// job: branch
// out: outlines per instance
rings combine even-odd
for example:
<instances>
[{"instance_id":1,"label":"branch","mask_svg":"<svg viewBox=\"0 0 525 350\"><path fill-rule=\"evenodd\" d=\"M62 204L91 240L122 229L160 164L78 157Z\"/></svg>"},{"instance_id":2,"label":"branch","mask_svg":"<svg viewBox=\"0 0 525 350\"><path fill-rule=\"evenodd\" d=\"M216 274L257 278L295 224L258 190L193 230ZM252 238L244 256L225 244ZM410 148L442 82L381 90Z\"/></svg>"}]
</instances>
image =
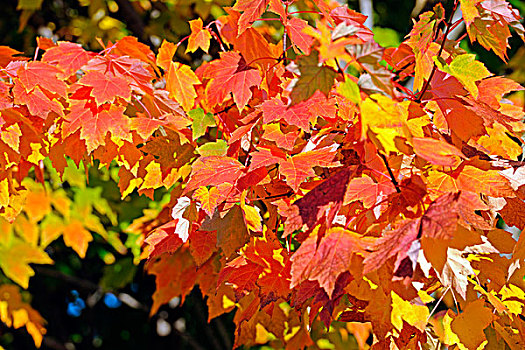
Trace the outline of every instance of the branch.
<instances>
[{"instance_id":1,"label":"branch","mask_svg":"<svg viewBox=\"0 0 525 350\"><path fill-rule=\"evenodd\" d=\"M68 350L68 348L63 344L53 337L46 335L44 337L42 342L45 347L56 350Z\"/></svg>"},{"instance_id":2,"label":"branch","mask_svg":"<svg viewBox=\"0 0 525 350\"><path fill-rule=\"evenodd\" d=\"M80 288L91 292L96 291L100 289L99 285L93 282L74 276L68 275L53 269L47 267L39 266L34 266L33 269L39 274L46 275L46 276L62 280L71 284L73 284Z\"/></svg>"},{"instance_id":3,"label":"branch","mask_svg":"<svg viewBox=\"0 0 525 350\"><path fill-rule=\"evenodd\" d=\"M382 159L385 165L390 176L391 181L393 184L395 188L398 193L401 193L398 182L397 181L388 163L388 161L384 155L378 151L378 154Z\"/></svg>"}]
</instances>

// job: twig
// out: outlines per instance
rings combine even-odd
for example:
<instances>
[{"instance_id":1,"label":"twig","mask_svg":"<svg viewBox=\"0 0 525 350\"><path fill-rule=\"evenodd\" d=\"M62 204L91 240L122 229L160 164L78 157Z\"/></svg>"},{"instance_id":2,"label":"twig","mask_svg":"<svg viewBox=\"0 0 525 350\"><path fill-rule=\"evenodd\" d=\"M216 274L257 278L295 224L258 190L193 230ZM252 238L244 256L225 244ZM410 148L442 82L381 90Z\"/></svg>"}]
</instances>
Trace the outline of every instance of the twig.
<instances>
[{"instance_id":1,"label":"twig","mask_svg":"<svg viewBox=\"0 0 525 350\"><path fill-rule=\"evenodd\" d=\"M78 287L91 292L96 291L100 289L99 285L88 280L65 274L59 271L49 268L41 266L34 266L33 269L39 274L45 275L49 277L56 278L75 285Z\"/></svg>"},{"instance_id":2,"label":"twig","mask_svg":"<svg viewBox=\"0 0 525 350\"><path fill-rule=\"evenodd\" d=\"M172 328L173 332L179 336L185 341L187 342L189 346L195 350L205 350L191 335L186 332L182 332L176 329L176 328Z\"/></svg>"},{"instance_id":3,"label":"twig","mask_svg":"<svg viewBox=\"0 0 525 350\"><path fill-rule=\"evenodd\" d=\"M384 155L378 151L378 154L382 159L385 165L390 176L391 181L393 184L395 188L398 193L401 193L398 182L397 181L388 163L388 161Z\"/></svg>"},{"instance_id":4,"label":"twig","mask_svg":"<svg viewBox=\"0 0 525 350\"><path fill-rule=\"evenodd\" d=\"M204 326L203 327L204 332L209 340L211 341L212 345L215 350L221 350L222 348L218 338L215 336L205 318L205 316L207 313L203 305L203 301L202 297L196 298L193 306L197 309L196 314Z\"/></svg>"},{"instance_id":5,"label":"twig","mask_svg":"<svg viewBox=\"0 0 525 350\"><path fill-rule=\"evenodd\" d=\"M217 327L217 330L219 334L220 334L226 349L231 349L232 345L229 333L227 331L223 321L219 318L214 318L213 321Z\"/></svg>"}]
</instances>

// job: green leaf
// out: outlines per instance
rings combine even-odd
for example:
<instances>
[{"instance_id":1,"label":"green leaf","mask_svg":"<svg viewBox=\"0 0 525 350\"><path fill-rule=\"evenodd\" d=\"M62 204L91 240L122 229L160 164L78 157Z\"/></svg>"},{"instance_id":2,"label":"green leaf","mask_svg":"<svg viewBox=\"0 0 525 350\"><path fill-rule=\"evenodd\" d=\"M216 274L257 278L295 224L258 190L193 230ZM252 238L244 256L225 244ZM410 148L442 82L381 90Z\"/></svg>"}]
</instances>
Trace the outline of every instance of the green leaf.
<instances>
[{"instance_id":1,"label":"green leaf","mask_svg":"<svg viewBox=\"0 0 525 350\"><path fill-rule=\"evenodd\" d=\"M380 46L385 47L398 47L400 44L400 36L398 32L390 28L374 27L373 30L374 35L374 39Z\"/></svg>"},{"instance_id":2,"label":"green leaf","mask_svg":"<svg viewBox=\"0 0 525 350\"><path fill-rule=\"evenodd\" d=\"M216 124L212 114L210 113L205 114L201 108L197 108L188 112L189 117L193 120L192 126L192 130L193 134L192 133L193 140L195 140L202 136L206 133L207 127L211 127L216 126Z\"/></svg>"},{"instance_id":3,"label":"green leaf","mask_svg":"<svg viewBox=\"0 0 525 350\"><path fill-rule=\"evenodd\" d=\"M476 99L478 95L478 89L475 82L492 75L487 69L482 62L477 61L474 54L464 54L458 56L448 65L435 57L434 60L437 66L440 70L453 76L458 79L473 96Z\"/></svg>"},{"instance_id":4,"label":"green leaf","mask_svg":"<svg viewBox=\"0 0 525 350\"><path fill-rule=\"evenodd\" d=\"M218 140L214 142L209 142L204 144L196 149L196 152L202 156L225 156L227 152L227 146L228 148L227 142L221 139Z\"/></svg>"},{"instance_id":5,"label":"green leaf","mask_svg":"<svg viewBox=\"0 0 525 350\"><path fill-rule=\"evenodd\" d=\"M18 3L17 10L36 10L40 9L43 2L43 0L19 0Z\"/></svg>"},{"instance_id":6,"label":"green leaf","mask_svg":"<svg viewBox=\"0 0 525 350\"><path fill-rule=\"evenodd\" d=\"M297 62L301 75L293 88L291 95L292 105L294 105L309 98L318 90L322 92L326 97L332 88L337 74L332 68L319 64L319 51L313 50L311 54L307 56L303 56L299 57Z\"/></svg>"},{"instance_id":7,"label":"green leaf","mask_svg":"<svg viewBox=\"0 0 525 350\"><path fill-rule=\"evenodd\" d=\"M13 238L9 245L0 245L0 268L6 276L21 286L25 289L28 289L29 278L35 274L34 270L30 267L29 263L36 264L53 264L53 262L45 252L41 248L33 246L32 245L17 238Z\"/></svg>"},{"instance_id":8,"label":"green leaf","mask_svg":"<svg viewBox=\"0 0 525 350\"><path fill-rule=\"evenodd\" d=\"M356 104L360 104L361 102L360 91L358 84L353 81L350 79L346 79L345 81L338 86L337 91L339 93L343 96L351 101Z\"/></svg>"}]
</instances>

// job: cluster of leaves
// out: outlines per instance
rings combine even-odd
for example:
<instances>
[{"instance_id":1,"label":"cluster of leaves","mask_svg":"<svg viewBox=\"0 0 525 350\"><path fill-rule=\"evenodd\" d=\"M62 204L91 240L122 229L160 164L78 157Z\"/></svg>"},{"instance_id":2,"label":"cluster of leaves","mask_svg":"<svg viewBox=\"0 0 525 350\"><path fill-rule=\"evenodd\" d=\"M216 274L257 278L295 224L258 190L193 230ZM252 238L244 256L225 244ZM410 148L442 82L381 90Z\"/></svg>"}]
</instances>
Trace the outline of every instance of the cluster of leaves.
<instances>
[{"instance_id":1,"label":"cluster of leaves","mask_svg":"<svg viewBox=\"0 0 525 350\"><path fill-rule=\"evenodd\" d=\"M328 346L348 347L352 341L365 349L369 337L377 348L411 348L438 343L471 349L488 344L523 349L524 237L517 240L496 225L499 219L522 230L525 225L525 164L521 160L524 110L503 97L524 88L512 80L492 75L482 64L446 36L463 21L470 38L505 59L511 29L524 38L519 14L505 1L456 1L449 14L439 5L420 16L406 40L398 47L385 49L375 42L363 15L332 2L318 1L239 0L223 17L205 26L201 19L191 20L186 52L209 51L211 39L221 48L220 57L193 69L172 59L181 43L163 42L157 55L133 37L126 37L96 53L86 51L78 44L39 39L38 47L46 53L31 60L4 46L0 51L0 207L1 211L0 266L5 275L25 289L33 272L29 264L53 263L43 249L60 237L82 257L96 232L120 251L125 250L116 233L106 232L99 219L103 216L114 225L118 219L95 189L79 187L72 202L60 186L72 166L118 166L118 184L123 200L135 191L153 199L155 189L169 189L169 200L160 210L148 210L126 230L140 235L147 271L157 278L151 315L175 296L185 297L197 284L207 299L210 319L236 308L235 346L261 344L291 349ZM38 346L45 331L42 318L20 299L18 287L11 286L0 294L0 320L15 327L26 326ZM460 2L464 17L452 24L451 19ZM284 30L281 41L273 44L276 25ZM402 84L413 76L413 92ZM298 17L302 12L312 16L310 22ZM434 313L444 303L450 308Z\"/></svg>"}]
</instances>

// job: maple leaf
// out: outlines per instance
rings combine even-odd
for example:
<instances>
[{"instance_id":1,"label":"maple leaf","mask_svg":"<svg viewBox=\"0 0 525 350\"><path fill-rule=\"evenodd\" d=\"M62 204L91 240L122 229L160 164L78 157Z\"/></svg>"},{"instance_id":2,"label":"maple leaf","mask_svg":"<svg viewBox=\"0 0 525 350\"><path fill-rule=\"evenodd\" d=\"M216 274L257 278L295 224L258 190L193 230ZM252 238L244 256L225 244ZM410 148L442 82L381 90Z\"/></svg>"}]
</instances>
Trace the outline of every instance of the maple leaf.
<instances>
[{"instance_id":1,"label":"maple leaf","mask_svg":"<svg viewBox=\"0 0 525 350\"><path fill-rule=\"evenodd\" d=\"M353 177L358 170L358 167L348 167L333 175L322 183L315 187L304 196L292 204L283 215L287 217L285 225L285 230L283 237L287 236L297 229L300 229L303 225L307 226L309 230L312 230L323 215L327 205L332 205L331 211L331 215L334 216L336 211L339 209L343 201L347 185L349 179ZM326 221L331 224L331 219Z\"/></svg>"},{"instance_id":2,"label":"maple leaf","mask_svg":"<svg viewBox=\"0 0 525 350\"><path fill-rule=\"evenodd\" d=\"M448 174L439 172L431 172L428 177L431 187L439 193L454 192L459 190L463 191L467 191L475 193L483 193L490 196L497 197L514 197L515 194L507 179L496 170L482 170L470 165L466 165L456 173L452 174Z\"/></svg>"},{"instance_id":3,"label":"maple leaf","mask_svg":"<svg viewBox=\"0 0 525 350\"><path fill-rule=\"evenodd\" d=\"M169 69L170 65L178 47L177 45L172 43L165 40L164 39L159 49L156 59L156 64L164 70L166 71Z\"/></svg>"},{"instance_id":4,"label":"maple leaf","mask_svg":"<svg viewBox=\"0 0 525 350\"><path fill-rule=\"evenodd\" d=\"M200 48L207 53L210 45L211 34L207 29L203 29L203 23L201 18L190 21L189 22L191 33L188 39L188 44L186 52L195 52L199 48Z\"/></svg>"},{"instance_id":5,"label":"maple leaf","mask_svg":"<svg viewBox=\"0 0 525 350\"><path fill-rule=\"evenodd\" d=\"M29 278L35 274L34 270L30 267L29 263L38 264L52 264L53 260L40 248L32 245L18 238L12 238L10 243L6 245L0 245L0 267L5 275L25 289L28 289Z\"/></svg>"},{"instance_id":6,"label":"maple leaf","mask_svg":"<svg viewBox=\"0 0 525 350\"><path fill-rule=\"evenodd\" d=\"M296 140L299 132L291 131L293 132L283 133L278 123L272 123L270 124L263 125L264 133L262 137L267 140L275 142L277 146L281 148L289 151L293 149Z\"/></svg>"},{"instance_id":7,"label":"maple leaf","mask_svg":"<svg viewBox=\"0 0 525 350\"><path fill-rule=\"evenodd\" d=\"M433 164L450 167L458 165L460 159L465 158L465 156L455 147L441 140L429 138L413 138L412 143L414 147L414 152L421 157Z\"/></svg>"},{"instance_id":8,"label":"maple leaf","mask_svg":"<svg viewBox=\"0 0 525 350\"><path fill-rule=\"evenodd\" d=\"M65 136L71 135L80 128L80 138L86 141L86 145L89 153L90 153L101 145L105 145L105 138L107 133L129 140L129 119L124 114L124 107L112 105L108 109L104 108L93 108L93 106L87 105L83 102L72 102L70 109L70 113L65 116L67 123L64 128Z\"/></svg>"},{"instance_id":9,"label":"maple leaf","mask_svg":"<svg viewBox=\"0 0 525 350\"><path fill-rule=\"evenodd\" d=\"M411 254L416 254L416 258L420 248L419 238L451 239L456 229L459 217L458 208L458 203L459 193L450 193L442 196L437 199L430 205L425 213L420 218L413 220L406 220L400 223L396 229L388 232L376 241L371 248L372 252L365 258L363 271L365 274L381 267L390 258L396 256L394 268L395 274L411 275L414 270L414 263L416 259L411 259ZM412 268L407 272L402 272L399 268L403 269L409 261L412 261Z\"/></svg>"},{"instance_id":10,"label":"maple leaf","mask_svg":"<svg viewBox=\"0 0 525 350\"><path fill-rule=\"evenodd\" d=\"M47 118L50 112L54 112L60 116L64 116L64 107L56 99L48 97L39 86L34 87L32 91L28 92L23 88L21 84L17 84L18 80L15 80L15 85L13 89L14 97L14 104L26 105L30 113L43 119Z\"/></svg>"},{"instance_id":11,"label":"maple leaf","mask_svg":"<svg viewBox=\"0 0 525 350\"><path fill-rule=\"evenodd\" d=\"M236 292L236 301L240 300L242 296L253 290L256 286L256 281L261 273L263 272L263 267L248 260L243 256L236 258L228 264L221 272L218 282L221 283L225 281L233 285Z\"/></svg>"},{"instance_id":12,"label":"maple leaf","mask_svg":"<svg viewBox=\"0 0 525 350\"><path fill-rule=\"evenodd\" d=\"M238 35L241 35L245 30L251 26L254 21L260 17L264 13L269 2L269 0L237 0L233 8L238 11L244 11L240 17L238 23Z\"/></svg>"},{"instance_id":13,"label":"maple leaf","mask_svg":"<svg viewBox=\"0 0 525 350\"><path fill-rule=\"evenodd\" d=\"M147 142L140 150L144 152L149 156L145 161L145 165L154 160L158 160L162 170L164 172L166 168L170 169L173 167L182 167L195 157L194 151L194 147L188 143L185 143L178 133L167 128L165 129L166 137L154 137Z\"/></svg>"},{"instance_id":14,"label":"maple leaf","mask_svg":"<svg viewBox=\"0 0 525 350\"><path fill-rule=\"evenodd\" d=\"M338 163L333 163L332 161L335 156L336 150L332 147L326 147L319 149L300 153L289 158L281 160L279 164L280 173L286 177L286 182L296 193L300 185L306 178L315 176L315 173L312 168L316 166L329 167L338 166Z\"/></svg>"},{"instance_id":15,"label":"maple leaf","mask_svg":"<svg viewBox=\"0 0 525 350\"><path fill-rule=\"evenodd\" d=\"M373 32L369 28L364 25L368 17L365 15L351 9L346 6L338 6L330 11L330 16L335 22L336 26L343 24L347 27L350 32L352 36L355 36L360 39L362 43L370 41L373 37Z\"/></svg>"},{"instance_id":16,"label":"maple leaf","mask_svg":"<svg viewBox=\"0 0 525 350\"><path fill-rule=\"evenodd\" d=\"M180 104L186 112L193 109L194 101L197 96L194 85L200 84L200 80L191 69L189 66L178 63L170 62L169 63L169 68L166 77L166 88L169 92L169 98L174 97Z\"/></svg>"},{"instance_id":17,"label":"maple leaf","mask_svg":"<svg viewBox=\"0 0 525 350\"><path fill-rule=\"evenodd\" d=\"M153 260L148 268L148 273L155 275L156 290L153 296L153 304L149 315L155 314L160 306L175 297L181 297L183 301L185 296L190 293L198 277L196 267L187 248L183 246L178 254L164 254Z\"/></svg>"},{"instance_id":18,"label":"maple leaf","mask_svg":"<svg viewBox=\"0 0 525 350\"><path fill-rule=\"evenodd\" d=\"M204 231L198 230L193 232L192 232L189 238L190 246L190 252L196 263L199 266L203 265L213 254L217 250L216 246L217 242L217 235L215 231Z\"/></svg>"},{"instance_id":19,"label":"maple leaf","mask_svg":"<svg viewBox=\"0 0 525 350\"><path fill-rule=\"evenodd\" d=\"M226 52L221 54L221 58L211 63L205 71L205 77L211 79L206 88L206 94L211 105L216 105L222 103L229 94L233 93L233 99L239 110L244 109L252 95L250 88L253 86L257 86L261 83L262 79L258 71L252 67L248 66L244 58L239 54L235 52Z\"/></svg>"},{"instance_id":20,"label":"maple leaf","mask_svg":"<svg viewBox=\"0 0 525 350\"><path fill-rule=\"evenodd\" d=\"M18 124L13 124L9 126L0 125L1 129L0 137L2 141L11 147L14 151L19 152L20 142L20 138L22 134L21 130Z\"/></svg>"},{"instance_id":21,"label":"maple leaf","mask_svg":"<svg viewBox=\"0 0 525 350\"><path fill-rule=\"evenodd\" d=\"M455 289L463 299L466 299L468 281L468 277L475 274L471 264L463 255L469 252L484 253L499 253L490 243L488 244L480 244L468 247L466 247L463 251L461 250L449 247L447 250L447 257L443 268L441 272L438 271L438 276L442 284L446 287L450 287Z\"/></svg>"},{"instance_id":22,"label":"maple leaf","mask_svg":"<svg viewBox=\"0 0 525 350\"><path fill-rule=\"evenodd\" d=\"M311 119L315 118L305 104L299 104L288 108L280 98L273 98L262 103L260 107L263 113L263 121L265 124L275 120L284 119L288 124L297 126L306 131L310 131L310 123Z\"/></svg>"},{"instance_id":23,"label":"maple leaf","mask_svg":"<svg viewBox=\"0 0 525 350\"><path fill-rule=\"evenodd\" d=\"M387 152L398 150L395 144L395 138L404 135L403 127L407 122L407 103L399 103L385 96L377 94L374 94L364 100L361 106L361 112L362 134L365 135L370 130L377 134L376 138L380 142L380 146Z\"/></svg>"},{"instance_id":24,"label":"maple leaf","mask_svg":"<svg viewBox=\"0 0 525 350\"><path fill-rule=\"evenodd\" d=\"M428 308L424 305L417 305L403 299L397 294L393 291L391 291L392 303L392 308L391 319L392 325L400 331L404 328L403 323L404 321L420 330L422 332L424 331L427 325L427 321L429 314Z\"/></svg>"},{"instance_id":25,"label":"maple leaf","mask_svg":"<svg viewBox=\"0 0 525 350\"><path fill-rule=\"evenodd\" d=\"M47 63L36 61L30 62L19 68L17 73L20 81L27 92L31 92L36 86L38 86L52 93L56 93L60 96L65 98L67 94L66 89L66 84L58 78L58 74L62 73L60 69Z\"/></svg>"},{"instance_id":26,"label":"maple leaf","mask_svg":"<svg viewBox=\"0 0 525 350\"><path fill-rule=\"evenodd\" d=\"M91 95L95 98L96 103L99 105L109 102L113 102L117 96L127 100L131 99L131 89L126 79L108 72L109 73L102 73L98 71L89 71L80 79L79 83L86 86L92 87Z\"/></svg>"},{"instance_id":27,"label":"maple leaf","mask_svg":"<svg viewBox=\"0 0 525 350\"><path fill-rule=\"evenodd\" d=\"M478 89L475 82L492 75L481 62L475 60L475 55L471 54L464 54L455 57L449 65L441 63L438 58L435 61L440 70L453 76L459 80L472 95L476 98L478 97Z\"/></svg>"},{"instance_id":28,"label":"maple leaf","mask_svg":"<svg viewBox=\"0 0 525 350\"><path fill-rule=\"evenodd\" d=\"M191 124L190 120L180 115L168 115L164 116L164 119L158 119L146 117L140 116L135 117L130 120L130 129L136 131L139 136L145 141L149 139L155 131L159 129L162 126L172 126L178 129L182 129L187 126Z\"/></svg>"},{"instance_id":29,"label":"maple leaf","mask_svg":"<svg viewBox=\"0 0 525 350\"><path fill-rule=\"evenodd\" d=\"M238 35L239 28L238 23L241 14L233 8L225 9L229 16L219 18L218 21L223 24L220 30L222 38L232 45L236 51L238 51L247 62L253 62L254 66L269 68L282 54L282 49L280 45L276 45L270 44L263 34L254 28L247 28L242 34Z\"/></svg>"},{"instance_id":30,"label":"maple leaf","mask_svg":"<svg viewBox=\"0 0 525 350\"><path fill-rule=\"evenodd\" d=\"M327 97L334 84L337 73L331 68L327 66L319 64L319 52L313 49L309 56L300 56L297 62L298 67L301 74L293 87L290 97L291 97L291 104L294 105L311 97L318 90L324 94Z\"/></svg>"},{"instance_id":31,"label":"maple leaf","mask_svg":"<svg viewBox=\"0 0 525 350\"><path fill-rule=\"evenodd\" d=\"M203 210L211 217L214 212L216 207L226 199L226 198L222 196L220 191L215 187L208 188L201 185L193 194L193 198L197 200L201 203Z\"/></svg>"},{"instance_id":32,"label":"maple leaf","mask_svg":"<svg viewBox=\"0 0 525 350\"><path fill-rule=\"evenodd\" d=\"M183 242L178 233L177 230L179 219L175 219L153 230L144 241L149 247L149 249L144 249L143 256L149 259L151 259L164 253L167 252L173 253L182 246Z\"/></svg>"},{"instance_id":33,"label":"maple leaf","mask_svg":"<svg viewBox=\"0 0 525 350\"><path fill-rule=\"evenodd\" d=\"M493 50L504 62L508 58L506 52L508 45L508 39L511 35L509 27L513 28L524 41L524 30L523 26L520 22L519 12L515 10L505 1L499 0L495 0L487 2L462 0L462 5L466 2L467 13L463 12L463 16L467 25L467 32L471 42L477 41L488 50Z\"/></svg>"},{"instance_id":34,"label":"maple leaf","mask_svg":"<svg viewBox=\"0 0 525 350\"><path fill-rule=\"evenodd\" d=\"M239 179L243 172L244 166L236 160L232 158L224 156L210 156L208 157L201 157L196 160L192 167L192 173L185 189L186 193L201 186L215 186L224 183L234 184Z\"/></svg>"},{"instance_id":35,"label":"maple leaf","mask_svg":"<svg viewBox=\"0 0 525 350\"><path fill-rule=\"evenodd\" d=\"M513 80L502 77L495 76L484 79L478 83L478 88L479 92L478 99L479 100L484 102L491 107L495 109L500 109L500 102L504 95L505 95L512 91L520 91L525 89L525 88Z\"/></svg>"},{"instance_id":36,"label":"maple leaf","mask_svg":"<svg viewBox=\"0 0 525 350\"><path fill-rule=\"evenodd\" d=\"M271 268L264 271L259 277L256 282L260 289L260 291L264 298L260 303L263 305L281 298L285 299L289 297L290 293L291 266L291 262L283 249L280 247L280 253L273 254L271 260L268 256Z\"/></svg>"},{"instance_id":37,"label":"maple leaf","mask_svg":"<svg viewBox=\"0 0 525 350\"><path fill-rule=\"evenodd\" d=\"M9 85L3 82L0 82L0 110L12 107L13 105L12 98L10 95L9 91L10 89Z\"/></svg>"},{"instance_id":38,"label":"maple leaf","mask_svg":"<svg viewBox=\"0 0 525 350\"><path fill-rule=\"evenodd\" d=\"M466 165L457 177L457 184L459 189L464 189L473 192L481 192L494 197L513 197L514 194L509 184L508 180L503 177L495 170L490 170L484 171L475 167Z\"/></svg>"},{"instance_id":39,"label":"maple leaf","mask_svg":"<svg viewBox=\"0 0 525 350\"><path fill-rule=\"evenodd\" d=\"M383 196L387 196L395 191L395 189L390 182L376 183L369 176L365 176L353 179L348 183L343 202L343 206L354 201L361 200L365 208L370 208L375 205L377 200Z\"/></svg>"},{"instance_id":40,"label":"maple leaf","mask_svg":"<svg viewBox=\"0 0 525 350\"><path fill-rule=\"evenodd\" d=\"M376 241L374 244L374 251L365 258L363 273L366 274L379 268L389 259L392 257L397 256L395 263L394 272L399 267L401 263L407 256L409 250L418 237L419 231L419 220L405 220L399 224L397 228L387 233Z\"/></svg>"},{"instance_id":41,"label":"maple leaf","mask_svg":"<svg viewBox=\"0 0 525 350\"><path fill-rule=\"evenodd\" d=\"M117 51L123 56L127 56L138 59L143 62L145 62L150 65L154 67L155 63L155 56L151 49L146 44L142 43L135 37L127 36L122 38L116 42L116 47Z\"/></svg>"},{"instance_id":42,"label":"maple leaf","mask_svg":"<svg viewBox=\"0 0 525 350\"><path fill-rule=\"evenodd\" d=\"M461 7L462 9L463 18L468 27L469 26L473 23L473 22L475 18L480 16L476 6L477 3L482 2L479 0L460 0Z\"/></svg>"},{"instance_id":43,"label":"maple leaf","mask_svg":"<svg viewBox=\"0 0 525 350\"><path fill-rule=\"evenodd\" d=\"M285 24L285 28L290 38L293 45L297 47L306 54L310 54L310 47L314 41L314 38L305 32L305 28L309 27L308 22L304 20L295 17L291 17Z\"/></svg>"},{"instance_id":44,"label":"maple leaf","mask_svg":"<svg viewBox=\"0 0 525 350\"><path fill-rule=\"evenodd\" d=\"M68 42L58 42L58 45L50 48L46 51L42 57L42 61L56 66L63 71L57 74L57 78L66 79L77 73L78 70L83 66L93 57L93 53L88 52L83 49L81 45Z\"/></svg>"},{"instance_id":45,"label":"maple leaf","mask_svg":"<svg viewBox=\"0 0 525 350\"><path fill-rule=\"evenodd\" d=\"M525 227L525 203L521 199L517 198L507 198L505 205L500 212L499 212L506 224L510 226L515 226L523 230Z\"/></svg>"},{"instance_id":46,"label":"maple leaf","mask_svg":"<svg viewBox=\"0 0 525 350\"><path fill-rule=\"evenodd\" d=\"M36 347L40 347L42 342L43 337L46 333L45 325L45 321L40 314L27 303L23 301L21 292L17 286L8 284L3 284L0 288L0 304L3 308L2 315L2 322L6 324L9 327L18 328L22 326L26 327L27 331L32 337Z\"/></svg>"},{"instance_id":47,"label":"maple leaf","mask_svg":"<svg viewBox=\"0 0 525 350\"><path fill-rule=\"evenodd\" d=\"M62 229L63 233L62 233L65 245L72 248L76 251L80 258L84 258L88 247L89 242L93 241L93 237L89 231L85 229L84 225L80 221L76 220L73 220L66 225Z\"/></svg>"},{"instance_id":48,"label":"maple leaf","mask_svg":"<svg viewBox=\"0 0 525 350\"><path fill-rule=\"evenodd\" d=\"M431 204L421 219L421 225L420 229L422 233L423 237L438 239L451 239L456 229L459 217L458 200L461 193L457 193L449 193L439 197L433 202Z\"/></svg>"},{"instance_id":49,"label":"maple leaf","mask_svg":"<svg viewBox=\"0 0 525 350\"><path fill-rule=\"evenodd\" d=\"M20 52L7 46L0 45L0 66L2 67L6 67L11 61L22 60L27 59L23 57L14 57L23 53L21 52Z\"/></svg>"},{"instance_id":50,"label":"maple leaf","mask_svg":"<svg viewBox=\"0 0 525 350\"><path fill-rule=\"evenodd\" d=\"M318 117L323 117L327 119L332 119L335 115L335 111L331 100L327 100L318 90L311 97L304 101L292 106L286 106L282 100L278 98L274 98L266 101L259 106L263 113L263 123L268 123L272 121L283 119L290 125L294 125L305 131L310 131L310 123L314 125Z\"/></svg>"},{"instance_id":51,"label":"maple leaf","mask_svg":"<svg viewBox=\"0 0 525 350\"><path fill-rule=\"evenodd\" d=\"M483 330L493 321L493 315L491 310L485 307L483 300L477 300L468 304L461 314L457 315L452 321L451 326L452 331L457 334L461 343L470 349L474 349L481 345L486 338Z\"/></svg>"},{"instance_id":52,"label":"maple leaf","mask_svg":"<svg viewBox=\"0 0 525 350\"><path fill-rule=\"evenodd\" d=\"M212 114L208 113L205 114L201 108L197 108L188 112L189 117L193 120L192 127L192 139L195 140L202 136L206 134L207 128L210 127L217 126Z\"/></svg>"},{"instance_id":53,"label":"maple leaf","mask_svg":"<svg viewBox=\"0 0 525 350\"><path fill-rule=\"evenodd\" d=\"M319 244L317 235L313 235L305 240L291 258L292 263L291 272L292 277L290 287L293 288L298 285L304 280L317 281L321 287L325 290L330 298L333 293L337 277L342 273L348 270L352 255L363 250L360 241L360 236L356 233L339 228L332 228L326 232L325 236L321 240Z\"/></svg>"},{"instance_id":54,"label":"maple leaf","mask_svg":"<svg viewBox=\"0 0 525 350\"><path fill-rule=\"evenodd\" d=\"M231 256L246 243L249 237L248 232L240 206L235 206L228 211L228 212L225 216L221 218L220 214L216 211L211 219L207 218L200 227L200 230L207 231L217 231L217 247L222 249L224 253L227 257Z\"/></svg>"},{"instance_id":55,"label":"maple leaf","mask_svg":"<svg viewBox=\"0 0 525 350\"><path fill-rule=\"evenodd\" d=\"M266 146L259 146L258 149L250 154L251 158L250 166L250 170L258 169L259 168L264 167L278 163L286 158L285 153L274 147Z\"/></svg>"}]
</instances>

